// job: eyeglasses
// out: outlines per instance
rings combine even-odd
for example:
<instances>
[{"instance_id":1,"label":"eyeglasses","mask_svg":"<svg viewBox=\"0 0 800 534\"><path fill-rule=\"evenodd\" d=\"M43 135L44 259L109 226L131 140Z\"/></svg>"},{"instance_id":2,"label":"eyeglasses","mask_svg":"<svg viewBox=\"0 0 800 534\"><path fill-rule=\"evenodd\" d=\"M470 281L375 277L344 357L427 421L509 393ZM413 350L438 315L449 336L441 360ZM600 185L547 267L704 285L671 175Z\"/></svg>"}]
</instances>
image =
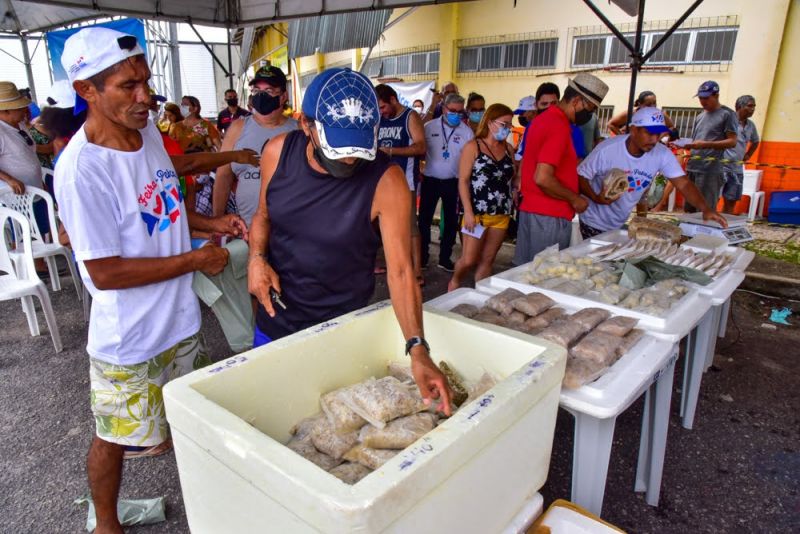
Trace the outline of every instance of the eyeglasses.
<instances>
[{"instance_id":1,"label":"eyeglasses","mask_svg":"<svg viewBox=\"0 0 800 534\"><path fill-rule=\"evenodd\" d=\"M22 130L18 130L18 132L23 138L27 144L28 146L32 146L34 143L33 139L24 131Z\"/></svg>"},{"instance_id":2,"label":"eyeglasses","mask_svg":"<svg viewBox=\"0 0 800 534\"><path fill-rule=\"evenodd\" d=\"M251 95L255 95L261 93L266 93L271 96L279 96L283 93L283 89L276 87L268 86L267 88L261 89L254 87L251 90Z\"/></svg>"}]
</instances>

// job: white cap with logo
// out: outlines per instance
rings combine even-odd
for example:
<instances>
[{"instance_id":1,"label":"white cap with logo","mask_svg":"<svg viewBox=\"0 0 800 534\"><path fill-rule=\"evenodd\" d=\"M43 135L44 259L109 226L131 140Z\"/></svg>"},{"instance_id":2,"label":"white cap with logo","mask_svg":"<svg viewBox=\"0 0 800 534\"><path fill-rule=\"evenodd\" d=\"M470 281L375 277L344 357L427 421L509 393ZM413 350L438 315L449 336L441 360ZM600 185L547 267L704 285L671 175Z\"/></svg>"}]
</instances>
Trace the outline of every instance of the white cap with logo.
<instances>
[{"instance_id":1,"label":"white cap with logo","mask_svg":"<svg viewBox=\"0 0 800 534\"><path fill-rule=\"evenodd\" d=\"M104 27L90 27L82 29L68 38L65 43L61 58L61 63L68 76L70 85L77 80L85 80L120 62L132 57L145 54L135 36ZM85 109L85 101L76 94L75 114Z\"/></svg>"}]
</instances>

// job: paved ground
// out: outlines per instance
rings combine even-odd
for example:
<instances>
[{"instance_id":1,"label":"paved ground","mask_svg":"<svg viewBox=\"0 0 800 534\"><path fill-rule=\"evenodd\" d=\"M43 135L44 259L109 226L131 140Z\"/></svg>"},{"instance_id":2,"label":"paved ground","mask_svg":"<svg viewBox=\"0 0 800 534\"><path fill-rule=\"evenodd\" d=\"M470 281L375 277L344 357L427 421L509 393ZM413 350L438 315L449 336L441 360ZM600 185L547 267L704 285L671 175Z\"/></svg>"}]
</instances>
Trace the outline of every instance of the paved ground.
<instances>
[{"instance_id":1,"label":"paved ground","mask_svg":"<svg viewBox=\"0 0 800 534\"><path fill-rule=\"evenodd\" d=\"M800 328L780 326L770 331L761 327L770 308L793 304L737 292L727 337L719 342L715 366L704 378L694 431L681 429L675 404L671 420L660 508L651 508L632 490L641 414L641 400L618 419L606 493L603 517L633 533L800 532ZM45 328L42 336L31 338L18 302L0 303L0 414L0 532L29 533L81 532L87 511L71 502L87 492L84 460L94 427L88 405L87 357L85 353L86 327L72 284L65 279L63 291L51 294L65 349L56 356ZM123 498L167 497L167 523L129 529L129 533L188 533L174 456L126 462L122 494ZM570 416L562 411L558 419L549 479L542 490L546 505L556 498L569 498L573 423ZM216 360L230 355L214 316L204 309L204 333ZM444 292L448 275L434 267L427 271L426 300ZM501 269L508 265L511 247L504 247L497 267ZM375 299L386 297L385 280L379 280ZM681 358L673 398L679 398Z\"/></svg>"}]
</instances>

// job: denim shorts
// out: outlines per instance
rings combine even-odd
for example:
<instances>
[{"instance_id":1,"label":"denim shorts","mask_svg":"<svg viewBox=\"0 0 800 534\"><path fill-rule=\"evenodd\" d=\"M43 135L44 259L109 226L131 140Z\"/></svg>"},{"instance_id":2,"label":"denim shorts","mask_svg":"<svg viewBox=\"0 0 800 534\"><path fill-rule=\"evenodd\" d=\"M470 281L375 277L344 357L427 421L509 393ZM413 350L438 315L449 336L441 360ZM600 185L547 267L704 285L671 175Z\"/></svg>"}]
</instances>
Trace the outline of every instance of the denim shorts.
<instances>
[{"instance_id":1,"label":"denim shorts","mask_svg":"<svg viewBox=\"0 0 800 534\"><path fill-rule=\"evenodd\" d=\"M725 171L723 175L725 179L725 183L722 190L722 195L724 199L731 201L737 201L741 199L743 192L743 174L729 171Z\"/></svg>"}]
</instances>

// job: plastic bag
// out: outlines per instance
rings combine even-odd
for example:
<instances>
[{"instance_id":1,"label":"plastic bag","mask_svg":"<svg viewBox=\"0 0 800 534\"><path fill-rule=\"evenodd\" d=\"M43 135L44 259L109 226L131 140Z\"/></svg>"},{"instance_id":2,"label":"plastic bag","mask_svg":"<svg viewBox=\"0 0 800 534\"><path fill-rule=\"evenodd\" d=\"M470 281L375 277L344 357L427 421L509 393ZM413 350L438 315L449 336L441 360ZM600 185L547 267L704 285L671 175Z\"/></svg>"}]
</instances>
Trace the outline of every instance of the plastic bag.
<instances>
[{"instance_id":1,"label":"plastic bag","mask_svg":"<svg viewBox=\"0 0 800 534\"><path fill-rule=\"evenodd\" d=\"M641 299L641 291L634 291L627 295L619 304L622 307L628 309L634 309L639 306L639 303Z\"/></svg>"},{"instance_id":2,"label":"plastic bag","mask_svg":"<svg viewBox=\"0 0 800 534\"><path fill-rule=\"evenodd\" d=\"M518 298L511 302L512 307L528 316L537 316L550 308L555 304L554 300L541 293L531 293L531 294Z\"/></svg>"},{"instance_id":3,"label":"plastic bag","mask_svg":"<svg viewBox=\"0 0 800 534\"><path fill-rule=\"evenodd\" d=\"M391 421L382 429L367 425L360 430L359 441L366 447L376 449L404 449L435 427L435 417L429 413L419 413Z\"/></svg>"},{"instance_id":4,"label":"plastic bag","mask_svg":"<svg viewBox=\"0 0 800 534\"><path fill-rule=\"evenodd\" d=\"M319 467L327 471L341 463L341 460L335 459L331 456L318 451L314 445L310 434L301 437L297 436L294 437L285 445L290 449Z\"/></svg>"},{"instance_id":5,"label":"plastic bag","mask_svg":"<svg viewBox=\"0 0 800 534\"><path fill-rule=\"evenodd\" d=\"M415 382L412 374L410 365L405 365L395 362L390 362L387 367L389 376L392 376L400 381L404 383L409 383L413 384Z\"/></svg>"},{"instance_id":6,"label":"plastic bag","mask_svg":"<svg viewBox=\"0 0 800 534\"><path fill-rule=\"evenodd\" d=\"M451 397L451 401L454 406L458 407L466 400L468 393L461 378L444 360L439 363L439 368L446 377L453 393Z\"/></svg>"},{"instance_id":7,"label":"plastic bag","mask_svg":"<svg viewBox=\"0 0 800 534\"><path fill-rule=\"evenodd\" d=\"M329 470L329 473L338 478L348 485L354 485L373 471L358 463L347 462Z\"/></svg>"},{"instance_id":8,"label":"plastic bag","mask_svg":"<svg viewBox=\"0 0 800 534\"><path fill-rule=\"evenodd\" d=\"M370 469L375 470L379 468L385 463L398 454L400 450L384 449L374 449L365 447L362 443L348 450L344 457L347 461L358 463Z\"/></svg>"},{"instance_id":9,"label":"plastic bag","mask_svg":"<svg viewBox=\"0 0 800 534\"><path fill-rule=\"evenodd\" d=\"M488 391L495 386L497 382L495 378L491 376L488 372L484 372L478 381L472 384L468 385L467 389L468 391L468 397L466 402L468 403L483 395Z\"/></svg>"},{"instance_id":10,"label":"plastic bag","mask_svg":"<svg viewBox=\"0 0 800 534\"><path fill-rule=\"evenodd\" d=\"M496 325L505 326L505 322L502 316L497 312L491 309L487 308L482 308L479 313L472 318L477 321Z\"/></svg>"},{"instance_id":11,"label":"plastic bag","mask_svg":"<svg viewBox=\"0 0 800 534\"><path fill-rule=\"evenodd\" d=\"M560 308L550 308L544 312L528 319L525 323L526 327L532 330L537 329L542 330L549 326L552 323L561 318L565 315L565 311Z\"/></svg>"},{"instance_id":12,"label":"plastic bag","mask_svg":"<svg viewBox=\"0 0 800 534\"><path fill-rule=\"evenodd\" d=\"M117 516L119 521L122 526L142 525L153 524L165 521L165 497L160 497L149 499L118 499L117 506ZM90 496L85 496L75 500L74 503L79 505L86 503L89 505L86 524L86 530L90 532L94 531L96 527L96 513L93 501Z\"/></svg>"},{"instance_id":13,"label":"plastic bag","mask_svg":"<svg viewBox=\"0 0 800 534\"><path fill-rule=\"evenodd\" d=\"M615 200L622 196L627 191L629 186L628 177L628 172L617 168L611 168L602 181L602 189L606 198L609 200Z\"/></svg>"},{"instance_id":14,"label":"plastic bag","mask_svg":"<svg viewBox=\"0 0 800 534\"><path fill-rule=\"evenodd\" d=\"M610 317L611 313L605 309L595 308L586 308L581 310L580 310L569 317L570 321L576 322L582 325L585 331L590 331L596 326Z\"/></svg>"},{"instance_id":15,"label":"plastic bag","mask_svg":"<svg viewBox=\"0 0 800 534\"><path fill-rule=\"evenodd\" d=\"M383 428L389 420L425 410L426 408L418 391L413 391L394 377L388 376L377 380L373 378L351 387L343 399L351 409L375 427Z\"/></svg>"},{"instance_id":16,"label":"plastic bag","mask_svg":"<svg viewBox=\"0 0 800 534\"><path fill-rule=\"evenodd\" d=\"M504 318L507 326L511 327L511 325L524 323L528 316L524 313L520 311L514 310L508 316Z\"/></svg>"},{"instance_id":17,"label":"plastic bag","mask_svg":"<svg viewBox=\"0 0 800 534\"><path fill-rule=\"evenodd\" d=\"M506 316L508 316L515 309L511 306L511 302L517 298L525 296L525 294L513 288L508 288L486 300L486 306L500 314Z\"/></svg>"},{"instance_id":18,"label":"plastic bag","mask_svg":"<svg viewBox=\"0 0 800 534\"><path fill-rule=\"evenodd\" d=\"M352 385L323 395L320 399L320 404L321 408L333 427L335 432L339 434L344 434L358 430L368 422L350 408L345 400L351 393Z\"/></svg>"},{"instance_id":19,"label":"plastic bag","mask_svg":"<svg viewBox=\"0 0 800 534\"><path fill-rule=\"evenodd\" d=\"M603 332L591 332L573 347L570 351L570 356L578 359L589 360L596 362L604 366L608 366L615 361L616 350L622 342L622 338Z\"/></svg>"},{"instance_id":20,"label":"plastic bag","mask_svg":"<svg viewBox=\"0 0 800 534\"><path fill-rule=\"evenodd\" d=\"M607 370L609 366L590 360L585 360L573 357L568 357L566 367L564 378L562 384L566 389L576 389L588 383L592 382L604 374Z\"/></svg>"},{"instance_id":21,"label":"plastic bag","mask_svg":"<svg viewBox=\"0 0 800 534\"><path fill-rule=\"evenodd\" d=\"M472 318L479 313L479 308L471 304L465 303L461 303L450 309L450 312L458 314L468 318Z\"/></svg>"},{"instance_id":22,"label":"plastic bag","mask_svg":"<svg viewBox=\"0 0 800 534\"><path fill-rule=\"evenodd\" d=\"M623 337L635 327L638 322L638 319L622 316L615 316L604 321L595 328L595 332L602 332L621 337Z\"/></svg>"},{"instance_id":23,"label":"plastic bag","mask_svg":"<svg viewBox=\"0 0 800 534\"><path fill-rule=\"evenodd\" d=\"M347 451L357 444L358 440L358 432L356 431L345 434L337 434L334 429L333 425L324 417L317 420L310 431L310 437L313 444L317 450L330 456L339 461Z\"/></svg>"},{"instance_id":24,"label":"plastic bag","mask_svg":"<svg viewBox=\"0 0 800 534\"><path fill-rule=\"evenodd\" d=\"M602 289L599 294L600 300L608 304L616 304L627 297L630 291L627 289L616 284L610 284Z\"/></svg>"},{"instance_id":25,"label":"plastic bag","mask_svg":"<svg viewBox=\"0 0 800 534\"><path fill-rule=\"evenodd\" d=\"M620 344L615 351L617 358L621 357L632 349L639 341L644 335L644 331L637 329L633 329L623 338Z\"/></svg>"},{"instance_id":26,"label":"plastic bag","mask_svg":"<svg viewBox=\"0 0 800 534\"><path fill-rule=\"evenodd\" d=\"M562 280L562 283L556 286L553 290L566 294L576 296L580 296L591 290L595 284L591 280L585 279L580 279L578 280Z\"/></svg>"},{"instance_id":27,"label":"plastic bag","mask_svg":"<svg viewBox=\"0 0 800 534\"><path fill-rule=\"evenodd\" d=\"M579 323L570 321L568 317L564 319L552 324L539 334L540 337L567 348L573 344L578 338L586 332L583 326Z\"/></svg>"}]
</instances>

